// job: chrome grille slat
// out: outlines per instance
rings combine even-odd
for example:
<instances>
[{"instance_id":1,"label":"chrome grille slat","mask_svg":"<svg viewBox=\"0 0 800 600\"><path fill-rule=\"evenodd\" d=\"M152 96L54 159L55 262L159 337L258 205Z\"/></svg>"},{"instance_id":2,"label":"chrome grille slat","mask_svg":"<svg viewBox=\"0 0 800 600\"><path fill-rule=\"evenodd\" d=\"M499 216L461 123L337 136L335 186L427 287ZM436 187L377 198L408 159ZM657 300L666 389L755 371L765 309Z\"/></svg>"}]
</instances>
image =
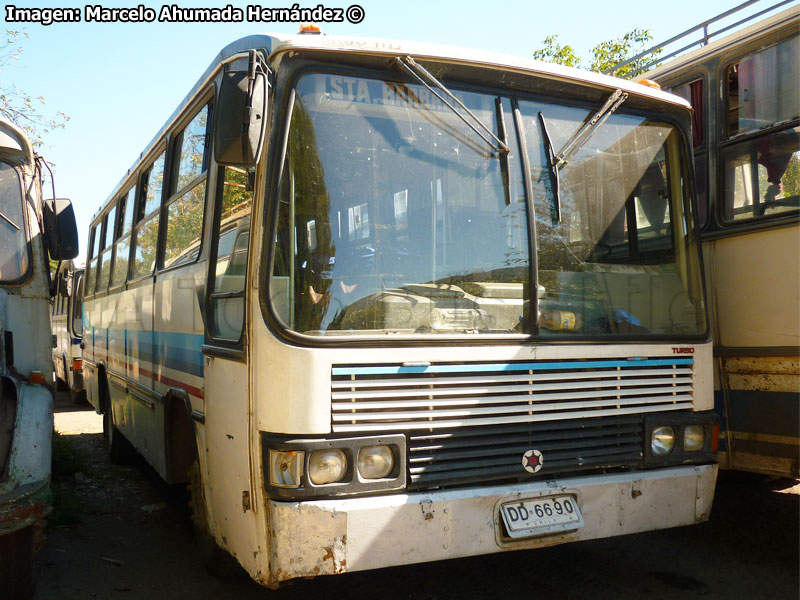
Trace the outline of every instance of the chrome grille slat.
<instances>
[{"instance_id":1,"label":"chrome grille slat","mask_svg":"<svg viewBox=\"0 0 800 600\"><path fill-rule=\"evenodd\" d=\"M632 396L636 394L659 394L681 392L691 392L692 388L690 385L627 390L629 389L609 390L605 389L599 390L546 394L538 393L531 393L523 395L485 396L466 396L455 399L444 399L438 400L428 399L406 400L399 401L388 399L380 401L364 402L333 402L331 407L335 410L351 411L355 410L411 408L416 407L442 407L466 405L498 404L517 403L521 400L526 403L548 400L567 401L585 398L602 397L613 397Z\"/></svg>"},{"instance_id":2,"label":"chrome grille slat","mask_svg":"<svg viewBox=\"0 0 800 600\"><path fill-rule=\"evenodd\" d=\"M464 408L422 411L390 411L391 418L414 421L434 418L464 417L493 414L497 415L539 412L568 409L581 409L601 407L673 402L692 399L691 394L662 395L650 397L637 396L623 398L624 394L619 394L604 400L587 400L579 402L571 401L577 398L588 398L605 394L587 395L576 396L555 396L547 400L562 400L562 402L553 402L542 404L524 404L517 402L510 406L506 405L512 400L502 399L503 406L482 406L486 401L482 399L465 399L459 403ZM387 419L387 412L353 412L348 414L335 414L333 418L334 422L355 420L362 421L382 421ZM441 405L431 401L428 406L438 409ZM531 402L537 402L537 396L528 396ZM690 391L689 387L678 391Z\"/></svg>"},{"instance_id":3,"label":"chrome grille slat","mask_svg":"<svg viewBox=\"0 0 800 600\"><path fill-rule=\"evenodd\" d=\"M507 382L542 381L592 379L627 377L645 377L655 375L665 376L680 375L691 375L693 370L684 368L673 369L630 369L606 371L592 371L584 373L560 373L508 375L499 375L492 377L479 376L453 377L439 377L435 379L436 386L472 384L487 384ZM363 379L332 382L332 389L361 389L377 387L398 387L425 386L431 384L431 376L423 377L407 377L403 379L394 378L390 379Z\"/></svg>"},{"instance_id":4,"label":"chrome grille slat","mask_svg":"<svg viewBox=\"0 0 800 600\"><path fill-rule=\"evenodd\" d=\"M388 390L337 392L332 393L333 400L355 400L377 398L389 400L393 398L410 398L422 396L429 396L458 395L471 396L502 393L507 394L521 392L526 393L532 389L532 385L501 385L489 387L466 387L442 389L427 389L421 387L417 389L397 391ZM593 383L593 388L626 387L656 385L665 383L663 378L599 381ZM580 386L573 383L540 383L535 386L537 390L566 390L573 389ZM676 377L669 380L672 384L679 384L691 383L691 377Z\"/></svg>"},{"instance_id":5,"label":"chrome grille slat","mask_svg":"<svg viewBox=\"0 0 800 600\"><path fill-rule=\"evenodd\" d=\"M473 418L461 420L421 421L397 421L378 423L372 423L367 426L363 423L340 423L334 425L334 432L343 432L402 431L407 430L458 427L531 422L532 417L529 413L524 415L491 417L487 418ZM591 417L597 417L630 414L638 414L676 410L692 410L692 402L679 402L674 404L665 405L659 404L651 407L640 406L603 410L598 409L591 411ZM536 415L536 421L587 418L587 412L575 412L571 414L567 412L552 414L543 413Z\"/></svg>"}]
</instances>

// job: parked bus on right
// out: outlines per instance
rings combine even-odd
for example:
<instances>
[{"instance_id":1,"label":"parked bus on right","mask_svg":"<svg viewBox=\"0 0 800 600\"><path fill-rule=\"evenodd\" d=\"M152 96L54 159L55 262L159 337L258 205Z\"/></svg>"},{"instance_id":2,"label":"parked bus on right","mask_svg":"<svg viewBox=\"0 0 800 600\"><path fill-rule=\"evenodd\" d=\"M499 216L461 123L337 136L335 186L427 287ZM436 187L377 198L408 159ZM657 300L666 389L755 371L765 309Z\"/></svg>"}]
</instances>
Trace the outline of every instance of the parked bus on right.
<instances>
[{"instance_id":1,"label":"parked bus on right","mask_svg":"<svg viewBox=\"0 0 800 600\"><path fill-rule=\"evenodd\" d=\"M709 44L708 26L753 3L748 2L669 40L655 49L686 41L686 37L702 29L705 34L700 48L673 60L658 54L659 67L640 75L657 82L662 88L688 100L693 108L693 145L705 266L713 325L715 365L715 404L724 418L718 459L722 467L798 478L800 409L800 113L800 5L790 8ZM758 18L784 2L752 15ZM745 23L740 21L722 31Z\"/></svg>"}]
</instances>

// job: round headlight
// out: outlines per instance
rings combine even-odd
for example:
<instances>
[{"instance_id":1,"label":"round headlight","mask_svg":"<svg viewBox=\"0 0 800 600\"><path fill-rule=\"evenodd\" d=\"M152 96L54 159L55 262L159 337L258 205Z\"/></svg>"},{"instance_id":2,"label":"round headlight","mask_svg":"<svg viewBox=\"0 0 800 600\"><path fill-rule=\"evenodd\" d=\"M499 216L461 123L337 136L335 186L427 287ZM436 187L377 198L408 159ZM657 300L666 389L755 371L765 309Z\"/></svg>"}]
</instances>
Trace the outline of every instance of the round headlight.
<instances>
[{"instance_id":1,"label":"round headlight","mask_svg":"<svg viewBox=\"0 0 800 600\"><path fill-rule=\"evenodd\" d=\"M651 448L654 455L660 456L668 454L672 451L675 443L675 433L671 426L663 426L655 429L652 434L651 441Z\"/></svg>"},{"instance_id":2,"label":"round headlight","mask_svg":"<svg viewBox=\"0 0 800 600\"><path fill-rule=\"evenodd\" d=\"M388 446L383 445L379 446L369 446L361 448L358 455L358 471L362 478L367 479L378 479L387 477L392 471L394 464L394 456L391 450Z\"/></svg>"},{"instance_id":3,"label":"round headlight","mask_svg":"<svg viewBox=\"0 0 800 600\"><path fill-rule=\"evenodd\" d=\"M704 449L705 437L704 426L697 424L687 425L684 429L683 438L684 450L689 451L698 451Z\"/></svg>"},{"instance_id":4,"label":"round headlight","mask_svg":"<svg viewBox=\"0 0 800 600\"><path fill-rule=\"evenodd\" d=\"M309 458L308 473L311 482L318 485L334 483L342 480L347 471L347 459L345 455L341 450L335 449L321 450L313 452Z\"/></svg>"}]
</instances>

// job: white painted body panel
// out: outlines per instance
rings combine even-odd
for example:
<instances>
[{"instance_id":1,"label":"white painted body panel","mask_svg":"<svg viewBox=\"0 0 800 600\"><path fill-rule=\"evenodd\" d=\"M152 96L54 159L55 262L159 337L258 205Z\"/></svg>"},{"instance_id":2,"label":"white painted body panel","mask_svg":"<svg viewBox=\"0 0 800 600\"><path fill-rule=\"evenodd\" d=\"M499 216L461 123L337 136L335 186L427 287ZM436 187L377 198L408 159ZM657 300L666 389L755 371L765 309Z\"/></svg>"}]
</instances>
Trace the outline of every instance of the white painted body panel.
<instances>
[{"instance_id":1,"label":"white painted body panel","mask_svg":"<svg viewBox=\"0 0 800 600\"><path fill-rule=\"evenodd\" d=\"M14 474L8 480L0 481L0 506L3 502L3 496L18 487L49 482L51 465L51 448L53 428L53 396L49 389L40 385L32 385L20 383L17 389L18 397L16 422L8 466L9 473Z\"/></svg>"}]
</instances>

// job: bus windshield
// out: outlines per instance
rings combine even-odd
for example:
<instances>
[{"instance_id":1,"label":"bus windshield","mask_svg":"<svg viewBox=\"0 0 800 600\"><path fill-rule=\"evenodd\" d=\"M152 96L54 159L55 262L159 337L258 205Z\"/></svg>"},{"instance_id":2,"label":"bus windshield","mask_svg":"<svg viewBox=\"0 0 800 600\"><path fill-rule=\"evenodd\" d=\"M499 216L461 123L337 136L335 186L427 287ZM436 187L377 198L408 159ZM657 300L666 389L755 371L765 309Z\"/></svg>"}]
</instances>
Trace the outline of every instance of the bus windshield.
<instances>
[{"instance_id":1,"label":"bus windshield","mask_svg":"<svg viewBox=\"0 0 800 600\"><path fill-rule=\"evenodd\" d=\"M4 283L13 282L20 279L27 273L29 259L23 210L22 188L17 170L9 164L0 161L0 282Z\"/></svg>"},{"instance_id":2,"label":"bus windshield","mask_svg":"<svg viewBox=\"0 0 800 600\"><path fill-rule=\"evenodd\" d=\"M291 330L312 336L408 334L493 335L531 333L537 324L541 336L698 335L706 331L699 261L690 214L685 155L681 136L672 125L616 112L559 171L560 192L556 195L539 114L543 114L553 146L559 147L598 110L519 100L532 185L533 207L526 201L521 145L513 117L514 100L503 94L453 90L462 103L512 150L502 157L457 115L422 86L373 79L316 73L303 76L297 84L279 193L280 202L270 289L275 315ZM529 211L535 211L538 252L537 292L531 295ZM533 298L539 317L529 309Z\"/></svg>"}]
</instances>

